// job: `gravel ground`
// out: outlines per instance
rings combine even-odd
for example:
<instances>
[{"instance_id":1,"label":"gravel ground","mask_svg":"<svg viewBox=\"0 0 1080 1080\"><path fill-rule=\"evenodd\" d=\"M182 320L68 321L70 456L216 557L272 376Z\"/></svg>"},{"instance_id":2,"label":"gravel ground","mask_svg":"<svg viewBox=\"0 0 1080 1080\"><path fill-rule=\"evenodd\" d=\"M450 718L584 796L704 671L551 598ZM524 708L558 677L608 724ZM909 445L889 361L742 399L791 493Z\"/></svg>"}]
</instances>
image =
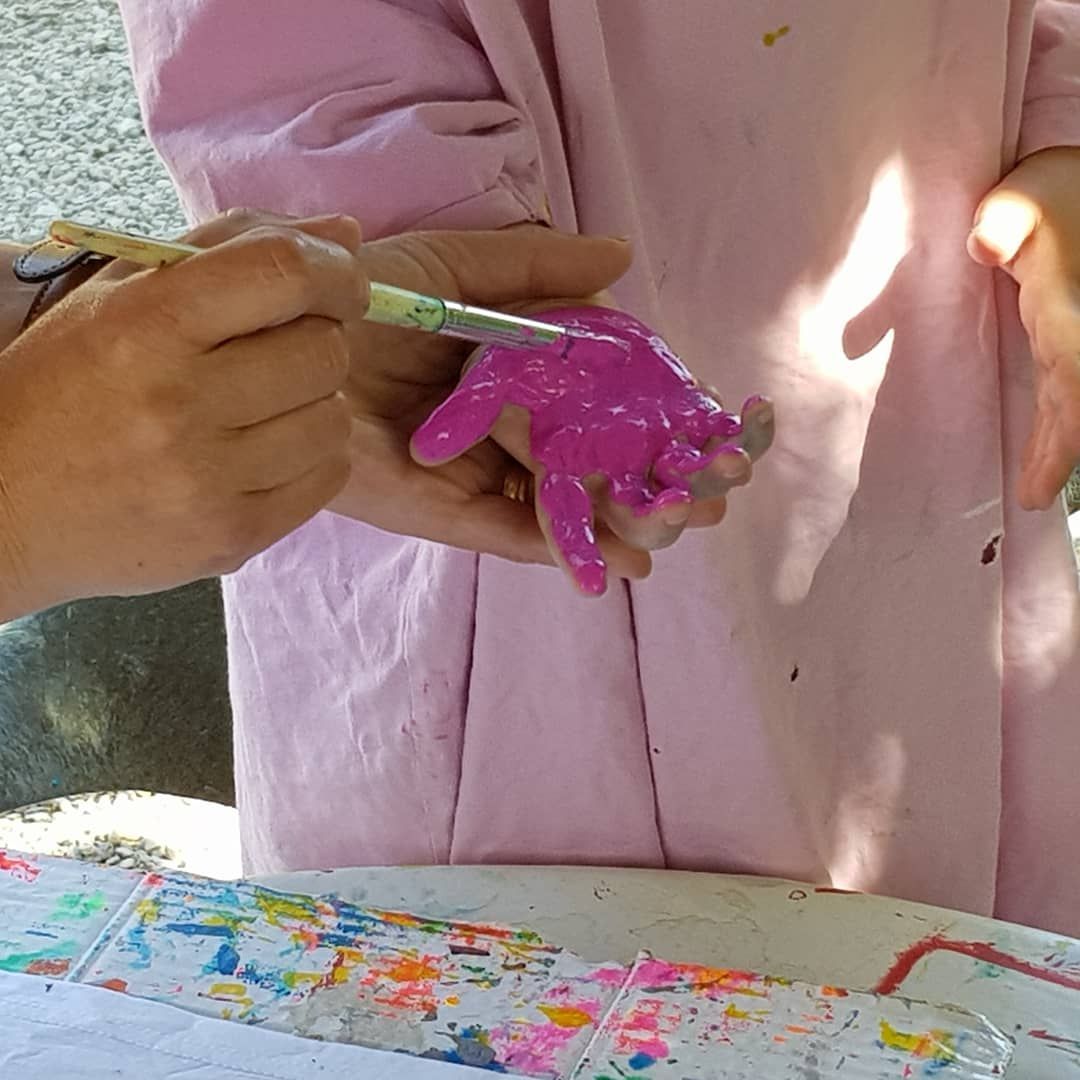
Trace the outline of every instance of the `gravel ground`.
<instances>
[{"instance_id":1,"label":"gravel ground","mask_svg":"<svg viewBox=\"0 0 1080 1080\"><path fill-rule=\"evenodd\" d=\"M101 864L148 870L176 867L211 877L232 878L240 876L241 870L236 810L230 807L175 796L136 791L87 794L50 800L0 815L0 848L67 856Z\"/></svg>"},{"instance_id":2,"label":"gravel ground","mask_svg":"<svg viewBox=\"0 0 1080 1080\"><path fill-rule=\"evenodd\" d=\"M0 237L21 241L38 239L52 218L63 216L142 231L174 234L184 228L184 219L166 172L145 137L129 75L125 39L115 0L0 0Z\"/></svg>"}]
</instances>

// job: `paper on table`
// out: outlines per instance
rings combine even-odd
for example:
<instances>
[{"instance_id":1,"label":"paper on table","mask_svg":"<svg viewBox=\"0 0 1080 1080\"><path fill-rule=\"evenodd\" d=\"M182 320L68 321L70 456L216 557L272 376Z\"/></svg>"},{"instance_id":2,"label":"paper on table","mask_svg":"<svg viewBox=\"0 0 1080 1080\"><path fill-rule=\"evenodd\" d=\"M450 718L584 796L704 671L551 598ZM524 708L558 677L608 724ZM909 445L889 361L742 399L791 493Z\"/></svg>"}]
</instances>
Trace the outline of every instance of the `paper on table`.
<instances>
[{"instance_id":1,"label":"paper on table","mask_svg":"<svg viewBox=\"0 0 1080 1080\"><path fill-rule=\"evenodd\" d=\"M1004 1076L1012 1058L1012 1042L985 1021L961 1011L904 1000L690 964L672 964L641 953L616 1002L575 1071L571 1080L605 1080L636 1075L648 1080L785 1080L792 1077L879 1080L947 1075L958 1080L990 1080Z\"/></svg>"},{"instance_id":2,"label":"paper on table","mask_svg":"<svg viewBox=\"0 0 1080 1080\"><path fill-rule=\"evenodd\" d=\"M0 1076L32 1080L95 1080L106 1077L152 1080L304 1080L314 1075L332 1080L462 1080L459 1066L410 1056L312 1040L202 1016L99 988L29 976L0 973L0 1014L3 1018L3 1038L0 1042Z\"/></svg>"}]
</instances>

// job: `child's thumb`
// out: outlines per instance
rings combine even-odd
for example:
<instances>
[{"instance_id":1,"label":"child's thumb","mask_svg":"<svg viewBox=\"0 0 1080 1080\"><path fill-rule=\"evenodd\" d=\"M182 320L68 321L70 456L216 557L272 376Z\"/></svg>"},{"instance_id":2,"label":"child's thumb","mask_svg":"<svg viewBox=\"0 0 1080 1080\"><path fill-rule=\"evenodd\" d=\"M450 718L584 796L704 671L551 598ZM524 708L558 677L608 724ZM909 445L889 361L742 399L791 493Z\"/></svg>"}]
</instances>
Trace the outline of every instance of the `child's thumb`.
<instances>
[{"instance_id":1,"label":"child's thumb","mask_svg":"<svg viewBox=\"0 0 1080 1080\"><path fill-rule=\"evenodd\" d=\"M967 241L967 250L973 259L983 265L1006 267L1011 264L1038 224L1038 211L1035 204L1027 195L1011 187L1007 180L987 196L977 210L974 224Z\"/></svg>"}]
</instances>

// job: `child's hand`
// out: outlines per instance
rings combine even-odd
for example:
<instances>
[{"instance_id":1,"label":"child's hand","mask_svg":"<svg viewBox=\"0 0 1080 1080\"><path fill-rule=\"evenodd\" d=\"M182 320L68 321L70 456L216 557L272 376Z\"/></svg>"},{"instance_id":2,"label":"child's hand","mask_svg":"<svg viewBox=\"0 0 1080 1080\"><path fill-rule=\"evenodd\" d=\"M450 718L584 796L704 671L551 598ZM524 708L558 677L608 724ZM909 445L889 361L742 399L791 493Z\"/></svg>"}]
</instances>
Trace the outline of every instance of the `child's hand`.
<instances>
[{"instance_id":1,"label":"child's hand","mask_svg":"<svg viewBox=\"0 0 1080 1080\"><path fill-rule=\"evenodd\" d=\"M654 550L672 544L686 527L717 524L724 515L726 492L750 480L753 460L767 450L773 435L773 406L758 397L747 402L740 417L724 411L713 391L699 386L678 358L652 330L620 311L579 303L542 312L544 317L598 337L576 340L567 351L543 349L531 353L498 347L480 351L455 392L431 415L412 437L412 456L424 465L445 465L491 438L529 469L535 480L535 506L553 555L583 593L601 596L607 585L606 563L597 542L597 530L607 529L635 550Z\"/></svg>"},{"instance_id":2,"label":"child's hand","mask_svg":"<svg viewBox=\"0 0 1080 1080\"><path fill-rule=\"evenodd\" d=\"M1035 364L1036 394L1034 427L1023 455L1019 495L1025 509L1046 509L1054 503L1080 459L1080 150L1062 148L1043 151L1024 160L981 204L969 242L969 251L980 263L1006 268L1020 285L1020 315L1031 342Z\"/></svg>"}]
</instances>

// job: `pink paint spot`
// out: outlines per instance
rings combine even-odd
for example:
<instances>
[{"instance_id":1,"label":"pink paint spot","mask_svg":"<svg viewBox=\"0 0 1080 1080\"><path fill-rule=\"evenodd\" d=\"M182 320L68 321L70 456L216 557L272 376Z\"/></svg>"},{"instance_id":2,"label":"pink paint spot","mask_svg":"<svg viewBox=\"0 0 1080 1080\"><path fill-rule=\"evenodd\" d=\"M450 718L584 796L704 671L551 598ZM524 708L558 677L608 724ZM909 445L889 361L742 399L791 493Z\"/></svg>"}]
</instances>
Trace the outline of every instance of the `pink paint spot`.
<instances>
[{"instance_id":1,"label":"pink paint spot","mask_svg":"<svg viewBox=\"0 0 1080 1080\"><path fill-rule=\"evenodd\" d=\"M8 855L5 851L0 851L0 872L8 873L16 879L29 883L34 882L41 872L40 868L24 859Z\"/></svg>"},{"instance_id":2,"label":"pink paint spot","mask_svg":"<svg viewBox=\"0 0 1080 1080\"><path fill-rule=\"evenodd\" d=\"M489 435L507 405L516 405L530 413L531 454L545 471L536 497L550 520L553 541L580 589L589 595L601 595L606 589L606 566L595 537L592 499L584 483L590 476L604 479L611 499L642 516L691 502L689 478L723 454L741 455L742 422L698 387L690 373L662 339L637 320L620 312L595 307L545 313L545 319L579 331L567 350L545 347L532 350L492 347L485 351L458 388L415 433L411 445L418 460L432 465L452 460Z\"/></svg>"}]
</instances>

